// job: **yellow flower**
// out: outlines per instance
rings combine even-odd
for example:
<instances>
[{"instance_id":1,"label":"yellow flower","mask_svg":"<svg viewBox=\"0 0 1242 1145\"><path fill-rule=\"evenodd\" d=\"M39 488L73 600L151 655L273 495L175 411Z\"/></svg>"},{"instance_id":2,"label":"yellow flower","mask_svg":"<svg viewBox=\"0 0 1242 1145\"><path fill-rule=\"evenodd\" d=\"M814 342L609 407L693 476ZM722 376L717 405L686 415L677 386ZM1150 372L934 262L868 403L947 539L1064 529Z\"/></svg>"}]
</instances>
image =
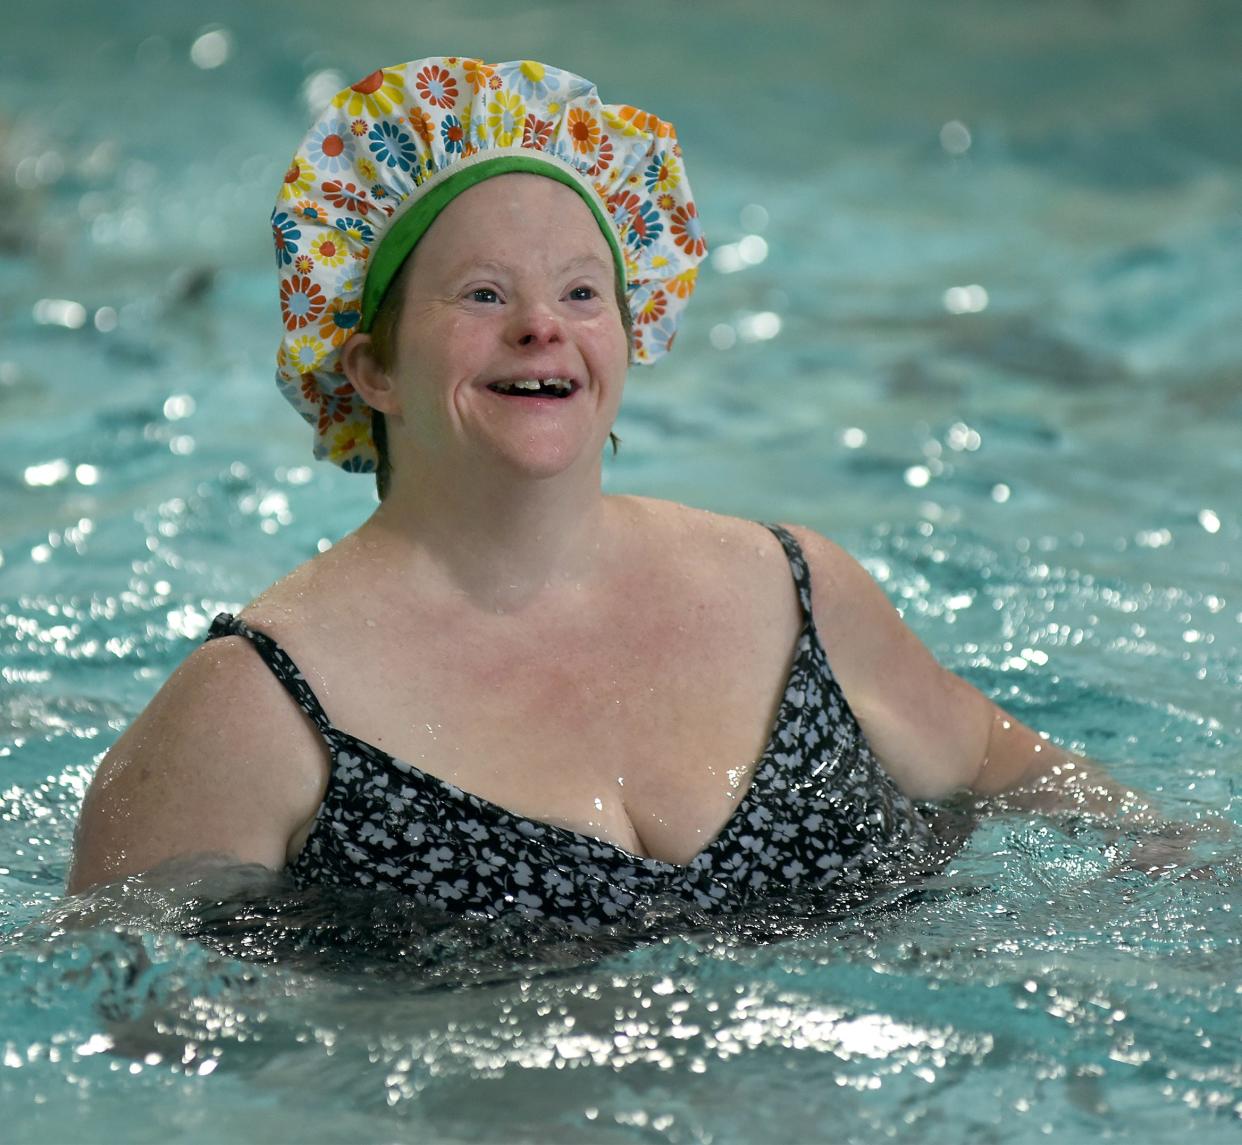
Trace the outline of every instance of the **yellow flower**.
<instances>
[{"instance_id":1,"label":"yellow flower","mask_svg":"<svg viewBox=\"0 0 1242 1145\"><path fill-rule=\"evenodd\" d=\"M289 358L294 368L301 373L309 372L315 368L324 356L324 348L322 342L316 337L309 335L305 335L295 340L289 348Z\"/></svg>"},{"instance_id":2,"label":"yellow flower","mask_svg":"<svg viewBox=\"0 0 1242 1145\"><path fill-rule=\"evenodd\" d=\"M280 193L281 198L288 200L296 200L308 195L314 180L314 173L308 161L300 156L296 156L285 174Z\"/></svg>"},{"instance_id":3,"label":"yellow flower","mask_svg":"<svg viewBox=\"0 0 1242 1145\"><path fill-rule=\"evenodd\" d=\"M333 228L331 232L323 234L313 240L311 244L311 249L316 259L325 266L336 267L344 263L347 252L344 237L340 232Z\"/></svg>"},{"instance_id":4,"label":"yellow flower","mask_svg":"<svg viewBox=\"0 0 1242 1145\"><path fill-rule=\"evenodd\" d=\"M396 70L377 70L340 93L333 100L334 106L344 108L348 115L355 116L366 113L373 117L387 116L404 98L404 77Z\"/></svg>"},{"instance_id":5,"label":"yellow flower","mask_svg":"<svg viewBox=\"0 0 1242 1145\"><path fill-rule=\"evenodd\" d=\"M681 181L681 166L675 158L666 153L660 157L660 164L655 176L655 180L648 185L654 191L664 192L673 190Z\"/></svg>"},{"instance_id":6,"label":"yellow flower","mask_svg":"<svg viewBox=\"0 0 1242 1145\"><path fill-rule=\"evenodd\" d=\"M496 95L489 106L488 125L496 144L503 147L512 145L520 136L526 113L523 101L517 93L509 93L501 91Z\"/></svg>"},{"instance_id":7,"label":"yellow flower","mask_svg":"<svg viewBox=\"0 0 1242 1145\"><path fill-rule=\"evenodd\" d=\"M374 183L378 178L378 171L374 163L369 159L364 157L359 159L355 165L356 170L367 183Z\"/></svg>"},{"instance_id":8,"label":"yellow flower","mask_svg":"<svg viewBox=\"0 0 1242 1145\"><path fill-rule=\"evenodd\" d=\"M365 455L372 454L374 449L368 434L364 437L362 428L356 419L351 419L339 428L332 436L329 452L332 461L339 464L355 454Z\"/></svg>"},{"instance_id":9,"label":"yellow flower","mask_svg":"<svg viewBox=\"0 0 1242 1145\"><path fill-rule=\"evenodd\" d=\"M657 138L671 137L673 130L672 125L662 121L654 115L628 105L620 105L614 110L610 108L604 108L604 119L614 128L626 135L632 135L641 132L646 132Z\"/></svg>"}]
</instances>

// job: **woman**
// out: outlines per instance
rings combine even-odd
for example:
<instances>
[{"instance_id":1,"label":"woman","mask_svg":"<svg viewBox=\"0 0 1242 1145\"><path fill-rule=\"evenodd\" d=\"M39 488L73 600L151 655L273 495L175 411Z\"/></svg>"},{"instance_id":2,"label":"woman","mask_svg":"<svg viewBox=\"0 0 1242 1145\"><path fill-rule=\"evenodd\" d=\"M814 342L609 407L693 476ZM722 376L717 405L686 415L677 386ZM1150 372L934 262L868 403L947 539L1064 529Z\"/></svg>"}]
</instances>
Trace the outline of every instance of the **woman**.
<instances>
[{"instance_id":1,"label":"woman","mask_svg":"<svg viewBox=\"0 0 1242 1145\"><path fill-rule=\"evenodd\" d=\"M1078 802L1105 809L1121 791L1020 723L935 663L863 570L838 546L806 529L762 526L660 501L601 494L600 471L630 360L652 361L667 350L705 248L672 126L631 107L604 107L586 80L530 62L495 65L450 56L384 69L341 93L302 143L273 218L286 329L277 380L317 432L317 452L354 471L377 471L381 504L361 527L266 591L235 618L225 614L103 760L84 806L70 888L76 891L196 854L287 869L299 882L395 887L444 910L549 914L587 928L624 917L652 898L728 910L765 895L849 887L929 848L931 831L915 803L966 791L986 795L1048 780L1079 785Z\"/></svg>"}]
</instances>

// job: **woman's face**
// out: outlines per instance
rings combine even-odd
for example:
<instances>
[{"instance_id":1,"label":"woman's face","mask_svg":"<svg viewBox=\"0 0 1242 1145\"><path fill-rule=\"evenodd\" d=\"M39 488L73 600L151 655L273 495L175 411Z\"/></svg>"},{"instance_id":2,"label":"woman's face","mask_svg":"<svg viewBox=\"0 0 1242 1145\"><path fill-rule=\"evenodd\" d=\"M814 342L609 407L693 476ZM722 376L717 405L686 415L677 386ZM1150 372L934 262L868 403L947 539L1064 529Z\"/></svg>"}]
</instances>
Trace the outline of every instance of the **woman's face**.
<instances>
[{"instance_id":1,"label":"woman's face","mask_svg":"<svg viewBox=\"0 0 1242 1145\"><path fill-rule=\"evenodd\" d=\"M389 374L397 407L389 418L389 446L420 466L451 455L472 465L498 465L534 476L551 476L577 465L596 467L618 410L628 359L628 346L615 295L615 270L611 250L590 210L575 191L553 180L536 175L513 174L491 178L462 193L443 210L417 246L406 269L404 304L397 324L395 361Z\"/></svg>"}]
</instances>

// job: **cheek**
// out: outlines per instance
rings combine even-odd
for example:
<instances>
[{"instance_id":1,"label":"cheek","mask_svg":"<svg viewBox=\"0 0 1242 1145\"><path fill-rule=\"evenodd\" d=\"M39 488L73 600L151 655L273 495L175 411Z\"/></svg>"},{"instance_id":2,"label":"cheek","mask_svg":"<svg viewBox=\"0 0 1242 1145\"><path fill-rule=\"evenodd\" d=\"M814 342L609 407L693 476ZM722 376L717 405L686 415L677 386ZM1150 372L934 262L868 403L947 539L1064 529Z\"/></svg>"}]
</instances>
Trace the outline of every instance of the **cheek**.
<instances>
[{"instance_id":1,"label":"cheek","mask_svg":"<svg viewBox=\"0 0 1242 1145\"><path fill-rule=\"evenodd\" d=\"M619 357L628 363L629 353L629 342L619 313L614 309L606 315L602 315L592 323L590 335L593 347L598 355L610 357Z\"/></svg>"}]
</instances>

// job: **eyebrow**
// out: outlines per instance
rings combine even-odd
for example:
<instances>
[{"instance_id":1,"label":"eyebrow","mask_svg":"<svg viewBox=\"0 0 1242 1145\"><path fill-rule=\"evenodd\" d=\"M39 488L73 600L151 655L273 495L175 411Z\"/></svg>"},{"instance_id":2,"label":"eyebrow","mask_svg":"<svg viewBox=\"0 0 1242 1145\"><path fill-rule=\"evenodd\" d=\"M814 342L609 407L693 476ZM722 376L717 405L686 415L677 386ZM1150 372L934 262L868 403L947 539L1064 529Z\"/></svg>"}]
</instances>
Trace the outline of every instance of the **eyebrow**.
<instances>
[{"instance_id":1,"label":"eyebrow","mask_svg":"<svg viewBox=\"0 0 1242 1145\"><path fill-rule=\"evenodd\" d=\"M607 260L595 254L584 254L574 258L554 269L559 273L572 271L584 266L593 266L606 271L611 271L612 264ZM472 260L462 265L457 272L467 274L479 271L488 271L498 273L507 273L512 269L509 265L490 259L481 259L476 261Z\"/></svg>"}]
</instances>

